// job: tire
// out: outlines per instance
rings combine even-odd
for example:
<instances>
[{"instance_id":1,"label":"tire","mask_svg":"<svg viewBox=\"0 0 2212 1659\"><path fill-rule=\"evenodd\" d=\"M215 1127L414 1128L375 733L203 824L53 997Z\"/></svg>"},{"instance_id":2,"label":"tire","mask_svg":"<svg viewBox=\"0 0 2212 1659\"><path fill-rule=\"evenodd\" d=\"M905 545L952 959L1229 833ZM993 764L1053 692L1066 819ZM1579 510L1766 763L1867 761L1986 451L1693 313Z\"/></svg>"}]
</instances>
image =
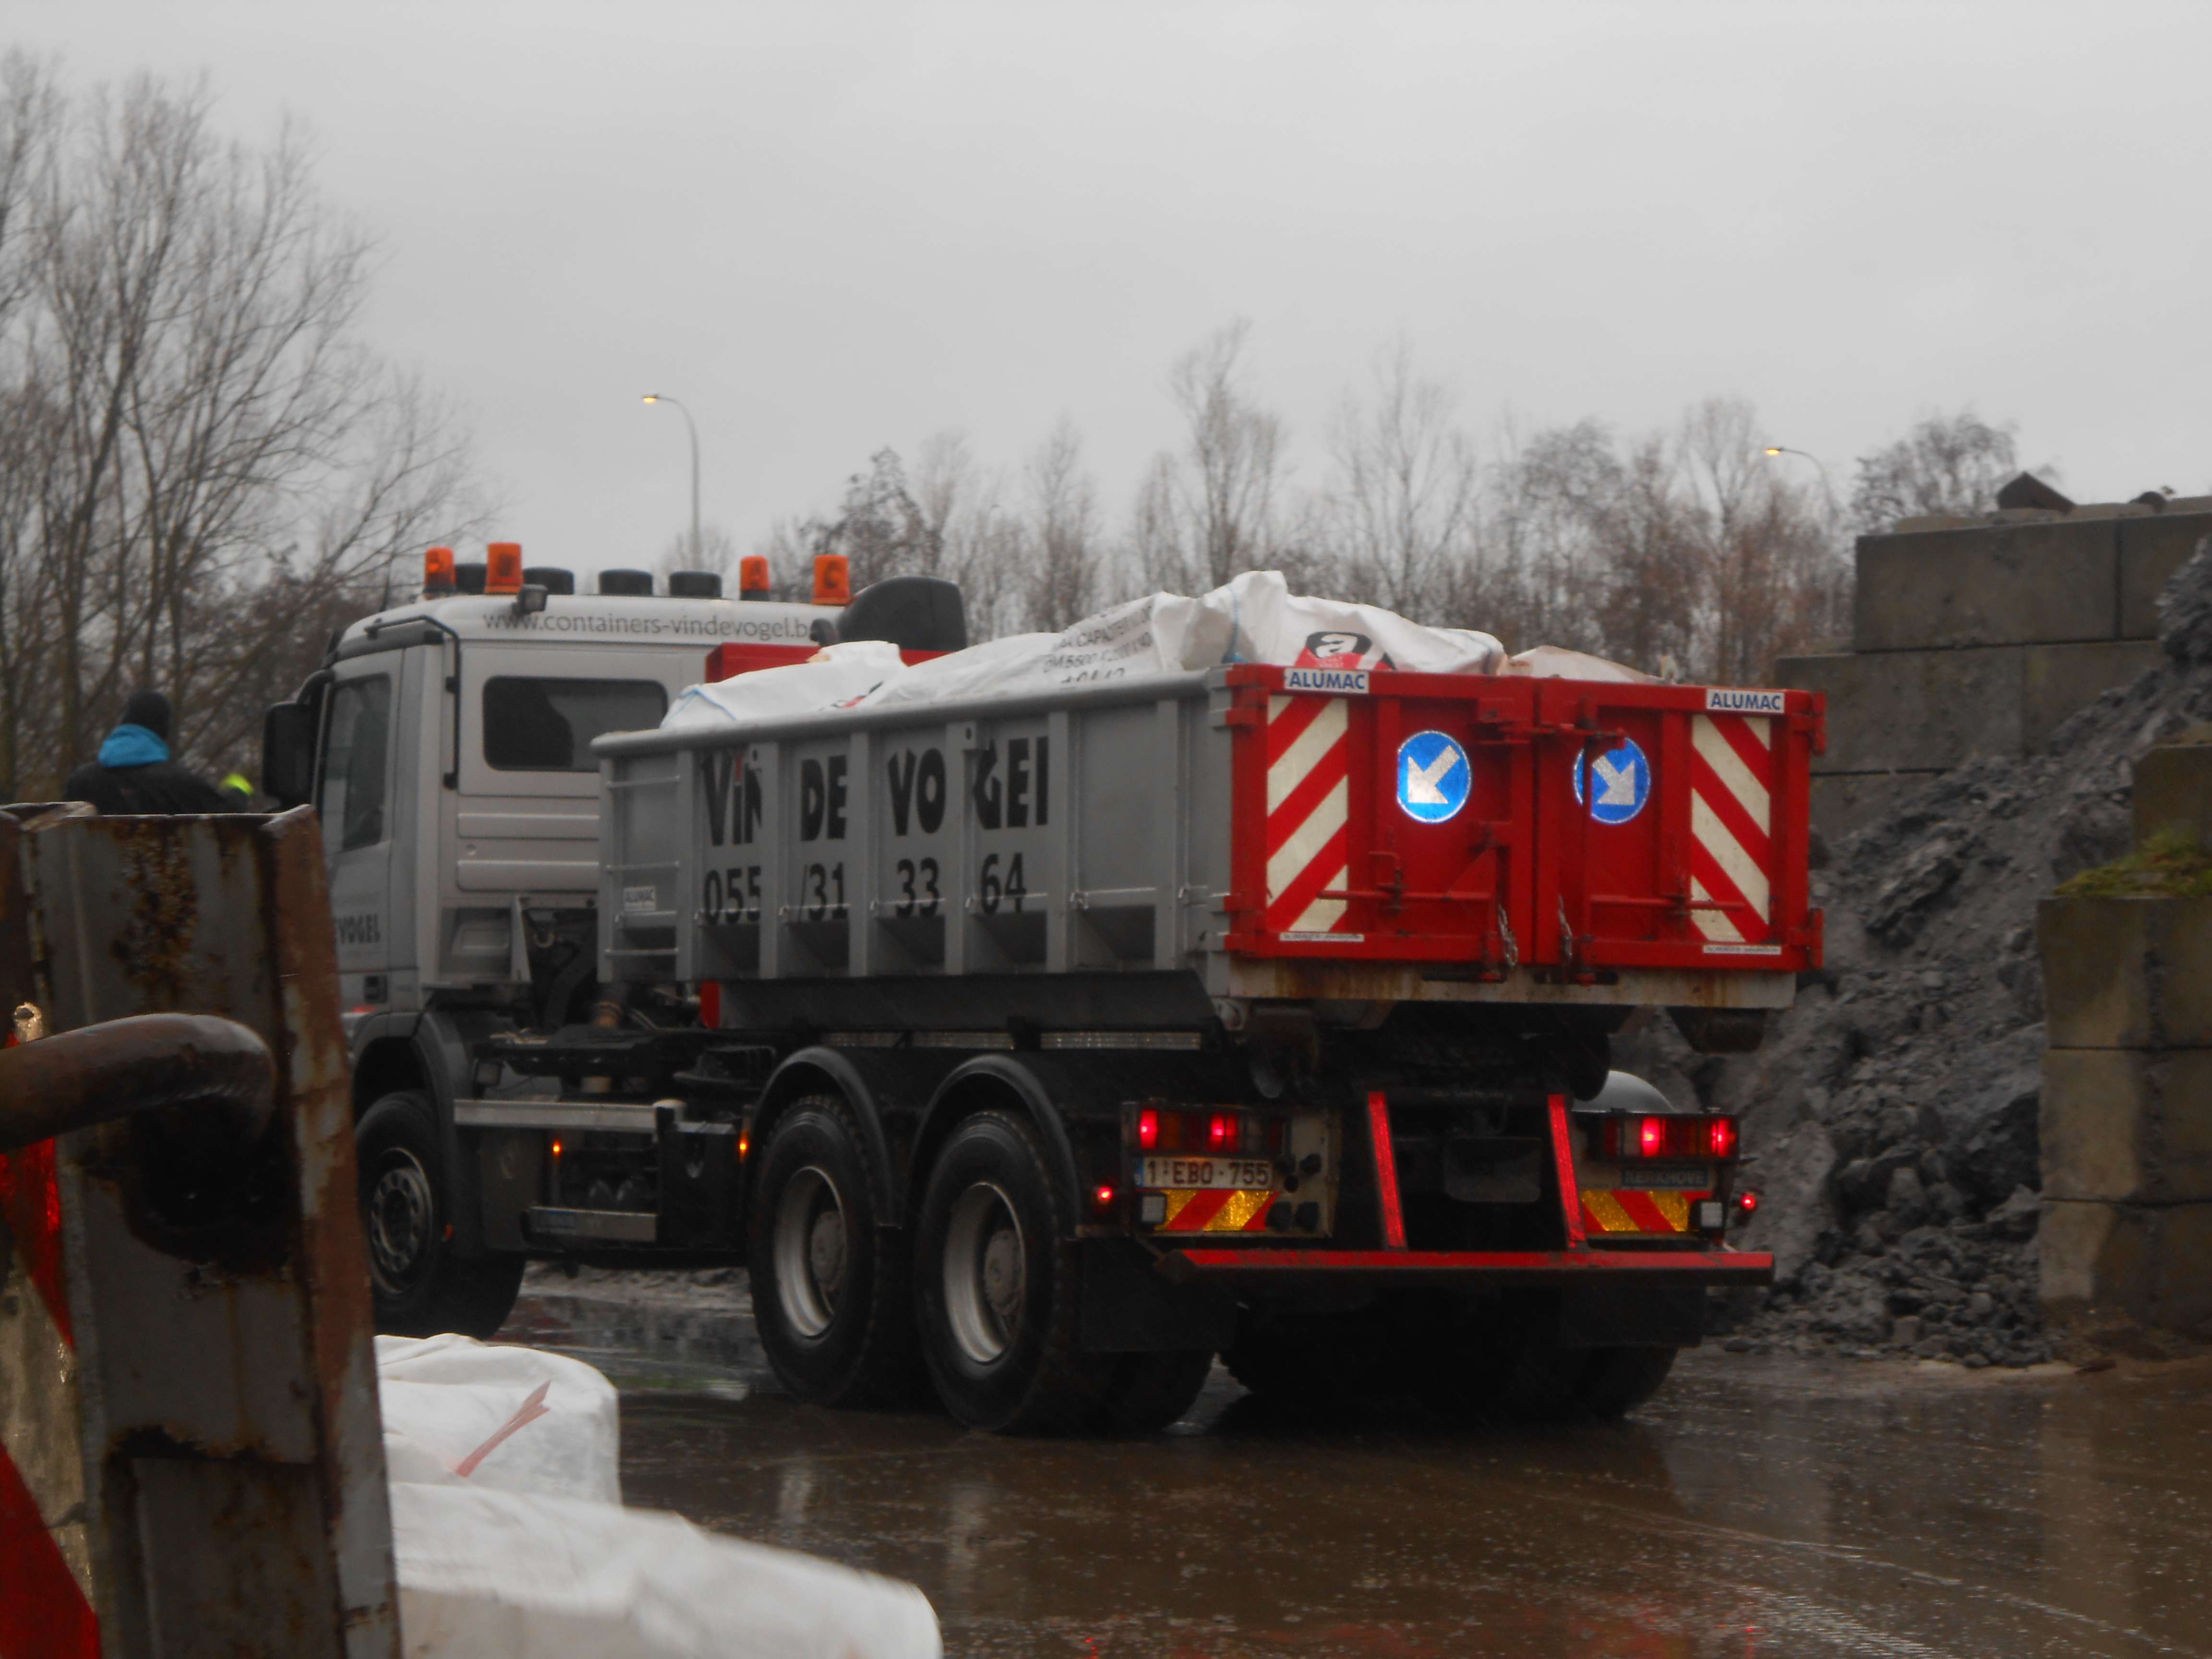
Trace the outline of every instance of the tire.
<instances>
[{"instance_id":1,"label":"tire","mask_svg":"<svg viewBox=\"0 0 2212 1659\"><path fill-rule=\"evenodd\" d=\"M904 1255L882 1226L883 1196L849 1105L835 1096L810 1096L797 1102L772 1127L749 1203L747 1261L756 1328L773 1370L794 1396L811 1404L844 1406L898 1398L912 1370L913 1340Z\"/></svg>"},{"instance_id":2,"label":"tire","mask_svg":"<svg viewBox=\"0 0 2212 1659\"><path fill-rule=\"evenodd\" d=\"M362 1214L378 1333L422 1337L451 1332L488 1339L505 1323L518 1294L525 1262L520 1255L462 1258L453 1249L447 1174L434 1112L422 1093L408 1090L382 1096L363 1114L356 1128Z\"/></svg>"},{"instance_id":3,"label":"tire","mask_svg":"<svg viewBox=\"0 0 2212 1659\"><path fill-rule=\"evenodd\" d=\"M1133 1435L1152 1434L1180 1420L1196 1401L1211 1372L1213 1358L1212 1352L1133 1352L1116 1358L1101 1411L1100 1424L1111 1432Z\"/></svg>"},{"instance_id":4,"label":"tire","mask_svg":"<svg viewBox=\"0 0 2212 1659\"><path fill-rule=\"evenodd\" d=\"M1576 1404L1577 1415L1597 1419L1618 1419L1655 1397L1668 1376L1679 1350L1670 1347L1611 1347L1592 1352Z\"/></svg>"},{"instance_id":5,"label":"tire","mask_svg":"<svg viewBox=\"0 0 2212 1659\"><path fill-rule=\"evenodd\" d=\"M964 1120L953 1129L937 1156L924 1193L915 1251L915 1302L924 1358L940 1400L954 1418L970 1427L1015 1434L1066 1433L1085 1427L1102 1408L1115 1368L1109 1357L1083 1354L1077 1344L1079 1283L1070 1196L1061 1191L1033 1128L1018 1116L993 1109Z\"/></svg>"}]
</instances>

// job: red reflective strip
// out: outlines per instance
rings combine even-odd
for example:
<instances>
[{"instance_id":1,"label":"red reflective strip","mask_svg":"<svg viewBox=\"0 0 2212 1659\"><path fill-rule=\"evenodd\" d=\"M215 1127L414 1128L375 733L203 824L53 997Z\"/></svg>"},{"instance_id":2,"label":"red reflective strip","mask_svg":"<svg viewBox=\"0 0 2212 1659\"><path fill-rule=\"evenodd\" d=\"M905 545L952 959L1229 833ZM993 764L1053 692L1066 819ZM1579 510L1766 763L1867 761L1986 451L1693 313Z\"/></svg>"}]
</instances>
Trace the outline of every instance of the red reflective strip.
<instances>
[{"instance_id":1,"label":"red reflective strip","mask_svg":"<svg viewBox=\"0 0 2212 1659\"><path fill-rule=\"evenodd\" d=\"M1265 754L1267 765L1271 769L1327 706L1328 698L1296 696L1288 698L1286 706L1279 712L1272 712L1267 726Z\"/></svg>"},{"instance_id":2,"label":"red reflective strip","mask_svg":"<svg viewBox=\"0 0 2212 1659\"><path fill-rule=\"evenodd\" d=\"M1613 1198L1637 1224L1639 1231L1645 1233L1671 1233L1679 1231L1668 1218L1647 1190L1623 1189L1613 1191Z\"/></svg>"},{"instance_id":3,"label":"red reflective strip","mask_svg":"<svg viewBox=\"0 0 2212 1659\"><path fill-rule=\"evenodd\" d=\"M1579 1250L1587 1242L1569 1127L1566 1096L1556 1094L1549 1097L1550 1127L1568 1249Z\"/></svg>"},{"instance_id":4,"label":"red reflective strip","mask_svg":"<svg viewBox=\"0 0 2212 1659\"><path fill-rule=\"evenodd\" d=\"M1200 1231L1218 1213L1232 1195L1234 1189L1199 1189L1172 1220L1162 1230L1171 1231Z\"/></svg>"},{"instance_id":5,"label":"red reflective strip","mask_svg":"<svg viewBox=\"0 0 2212 1659\"><path fill-rule=\"evenodd\" d=\"M1368 1098L1370 1135L1381 1209L1384 1244L1389 1249L1401 1251L1407 1248L1388 1107L1383 1093L1371 1091Z\"/></svg>"},{"instance_id":6,"label":"red reflective strip","mask_svg":"<svg viewBox=\"0 0 2212 1659\"><path fill-rule=\"evenodd\" d=\"M1693 749L1691 752L1693 790L1741 848L1762 870L1771 872L1771 831L1757 824L1748 808L1707 762L1705 757Z\"/></svg>"},{"instance_id":7,"label":"red reflective strip","mask_svg":"<svg viewBox=\"0 0 2212 1659\"><path fill-rule=\"evenodd\" d=\"M1277 1202L1284 1201L1271 1194L1268 1202L1262 1204L1246 1222L1242 1231L1263 1231L1267 1230L1268 1216Z\"/></svg>"},{"instance_id":8,"label":"red reflective strip","mask_svg":"<svg viewBox=\"0 0 2212 1659\"><path fill-rule=\"evenodd\" d=\"M64 1342L74 1346L64 1273L61 1239L62 1218L55 1166L55 1142L49 1139L0 1156L0 1224L4 1224L31 1279ZM0 1648L0 1659L15 1659L6 1650Z\"/></svg>"},{"instance_id":9,"label":"red reflective strip","mask_svg":"<svg viewBox=\"0 0 2212 1659\"><path fill-rule=\"evenodd\" d=\"M1546 1275L1682 1273L1741 1278L1771 1275L1774 1257L1769 1253L1722 1250L1586 1249L1569 1251L1516 1252L1425 1252L1233 1247L1172 1251L1164 1261L1205 1271L1243 1272L1351 1271L1532 1272Z\"/></svg>"},{"instance_id":10,"label":"red reflective strip","mask_svg":"<svg viewBox=\"0 0 2212 1659\"><path fill-rule=\"evenodd\" d=\"M1340 737L1297 782L1268 815L1267 844L1271 857L1297 831L1332 791L1348 778L1348 737Z\"/></svg>"},{"instance_id":11,"label":"red reflective strip","mask_svg":"<svg viewBox=\"0 0 2212 1659\"><path fill-rule=\"evenodd\" d=\"M1281 891L1272 896L1267 914L1267 927L1274 931L1283 931L1301 918L1310 906L1347 870L1348 826L1340 825L1313 858Z\"/></svg>"},{"instance_id":12,"label":"red reflective strip","mask_svg":"<svg viewBox=\"0 0 2212 1659\"><path fill-rule=\"evenodd\" d=\"M97 1619L44 1522L33 1498L4 1449L0 1449L0 1659L100 1659Z\"/></svg>"},{"instance_id":13,"label":"red reflective strip","mask_svg":"<svg viewBox=\"0 0 2212 1659\"><path fill-rule=\"evenodd\" d=\"M1749 722L1753 718L1771 720L1771 716L1747 716L1716 714L1709 715L1716 729L1745 767L1771 794L1777 769L1775 750L1771 743L1762 743L1753 734ZM1770 739L1774 733L1769 726Z\"/></svg>"}]
</instances>

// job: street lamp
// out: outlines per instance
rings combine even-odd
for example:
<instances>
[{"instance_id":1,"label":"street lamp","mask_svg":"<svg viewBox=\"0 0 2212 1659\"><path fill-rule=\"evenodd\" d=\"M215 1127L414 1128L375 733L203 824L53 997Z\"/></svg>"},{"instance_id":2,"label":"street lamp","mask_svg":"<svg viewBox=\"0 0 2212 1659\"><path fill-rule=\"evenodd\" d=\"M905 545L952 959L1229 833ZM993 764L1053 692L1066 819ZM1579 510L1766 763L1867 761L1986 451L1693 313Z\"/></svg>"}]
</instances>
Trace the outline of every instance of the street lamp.
<instances>
[{"instance_id":1,"label":"street lamp","mask_svg":"<svg viewBox=\"0 0 2212 1659\"><path fill-rule=\"evenodd\" d=\"M1788 447L1771 445L1764 447L1762 453L1766 458L1792 455L1812 461L1820 473L1822 480L1824 497L1832 514L1835 511L1835 495L1828 471L1818 457L1808 452Z\"/></svg>"},{"instance_id":2,"label":"street lamp","mask_svg":"<svg viewBox=\"0 0 2212 1659\"><path fill-rule=\"evenodd\" d=\"M648 405L663 403L677 407L684 416L690 435L691 469L691 562L695 568L703 564L700 524L699 450L696 424L688 409L679 400L657 392L644 393L641 401Z\"/></svg>"}]
</instances>

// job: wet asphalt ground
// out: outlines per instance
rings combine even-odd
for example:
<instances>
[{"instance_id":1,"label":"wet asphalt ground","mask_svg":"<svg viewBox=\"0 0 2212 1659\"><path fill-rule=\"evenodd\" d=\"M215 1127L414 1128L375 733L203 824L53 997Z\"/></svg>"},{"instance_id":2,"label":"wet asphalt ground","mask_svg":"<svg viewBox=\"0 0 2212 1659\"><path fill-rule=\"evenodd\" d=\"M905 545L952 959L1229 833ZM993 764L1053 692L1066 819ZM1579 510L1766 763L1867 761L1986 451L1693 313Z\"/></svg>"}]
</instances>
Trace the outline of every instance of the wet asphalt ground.
<instances>
[{"instance_id":1,"label":"wet asphalt ground","mask_svg":"<svg viewBox=\"0 0 2212 1659\"><path fill-rule=\"evenodd\" d=\"M600 1366L623 1388L624 1497L738 1537L805 1550L919 1583L939 1611L949 1656L995 1659L1400 1659L1497 1655L1615 1659L1855 1656L2212 1655L2212 1361L2130 1364L2091 1375L1736 1355L1710 1348L1685 1356L1660 1398L1621 1424L1568 1429L1462 1429L1388 1413L1322 1425L1273 1416L1218 1368L1192 1414L1167 1433L1143 1440L1038 1443L970 1433L935 1414L819 1411L782 1395L753 1340L742 1285L653 1291L535 1278L503 1337L563 1349Z\"/></svg>"}]
</instances>

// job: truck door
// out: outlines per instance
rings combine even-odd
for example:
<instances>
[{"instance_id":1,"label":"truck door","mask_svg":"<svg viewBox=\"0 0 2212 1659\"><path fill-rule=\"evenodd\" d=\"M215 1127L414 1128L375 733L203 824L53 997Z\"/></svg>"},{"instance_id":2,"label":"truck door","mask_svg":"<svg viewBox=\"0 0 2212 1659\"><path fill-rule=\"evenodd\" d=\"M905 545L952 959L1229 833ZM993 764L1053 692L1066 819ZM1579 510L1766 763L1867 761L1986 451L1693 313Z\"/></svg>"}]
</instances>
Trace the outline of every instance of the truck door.
<instances>
[{"instance_id":1,"label":"truck door","mask_svg":"<svg viewBox=\"0 0 2212 1659\"><path fill-rule=\"evenodd\" d=\"M392 924L389 904L395 812L393 798L395 680L398 658L395 653L376 667L339 678L331 690L316 800L324 836L343 1006L384 1000L383 980L390 971Z\"/></svg>"}]
</instances>

